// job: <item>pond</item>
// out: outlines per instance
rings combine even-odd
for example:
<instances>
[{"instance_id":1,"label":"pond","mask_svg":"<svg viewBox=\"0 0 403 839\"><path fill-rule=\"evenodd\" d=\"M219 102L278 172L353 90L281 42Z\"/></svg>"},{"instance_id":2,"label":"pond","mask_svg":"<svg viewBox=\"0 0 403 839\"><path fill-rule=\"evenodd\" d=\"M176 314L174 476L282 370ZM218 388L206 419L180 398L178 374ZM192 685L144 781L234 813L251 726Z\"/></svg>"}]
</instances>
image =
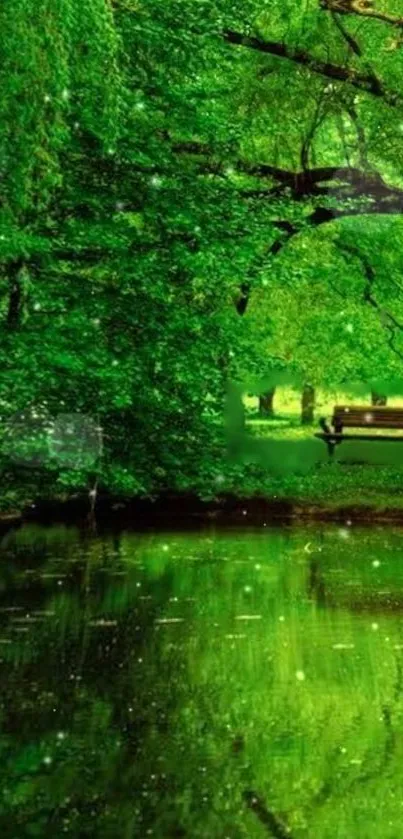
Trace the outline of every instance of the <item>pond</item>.
<instances>
[{"instance_id":1,"label":"pond","mask_svg":"<svg viewBox=\"0 0 403 839\"><path fill-rule=\"evenodd\" d=\"M109 532L98 535L70 526L26 525L5 535L1 547L0 586L0 707L1 731L0 835L6 837L72 837L228 839L279 837L399 839L403 824L403 531L390 528L356 528L348 523L343 527L321 526L188 532Z\"/></svg>"}]
</instances>

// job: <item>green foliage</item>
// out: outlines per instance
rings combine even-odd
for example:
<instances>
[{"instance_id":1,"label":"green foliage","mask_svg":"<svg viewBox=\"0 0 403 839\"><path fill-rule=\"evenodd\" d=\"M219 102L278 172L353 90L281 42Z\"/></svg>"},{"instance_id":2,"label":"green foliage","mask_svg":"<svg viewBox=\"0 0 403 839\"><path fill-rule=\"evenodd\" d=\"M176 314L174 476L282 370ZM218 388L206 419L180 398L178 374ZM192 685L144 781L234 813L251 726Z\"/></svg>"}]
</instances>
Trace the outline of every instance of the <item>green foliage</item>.
<instances>
[{"instance_id":1,"label":"green foliage","mask_svg":"<svg viewBox=\"0 0 403 839\"><path fill-rule=\"evenodd\" d=\"M115 492L153 494L170 488L212 493L224 462L223 408L228 381L281 372L330 387L345 381L399 377L401 354L401 222L388 209L401 188L401 106L381 91L372 96L361 83L351 84L351 74L372 73L389 90L398 88L403 54L389 47L383 23L365 20L361 58L348 52L346 41L330 16L313 0L303 8L293 0L286 3L162 2L83 0L16 0L1 7L0 84L0 360L2 467L18 481L18 466L32 444L42 468L41 482L63 490L84 487L96 475L103 486ZM57 460L47 444L11 432L26 407L46 412L50 424L61 414L88 417L103 430L102 456L76 466ZM331 166L334 187L296 190L292 177L284 185L276 170L295 172ZM229 41L227 29L271 43L288 42L289 59ZM327 61L349 71L339 81L330 81L322 65ZM331 209L338 217L326 224L311 222L316 213ZM249 307L241 318L235 306L246 294ZM357 173L345 184L345 170ZM375 208L389 189L379 214ZM368 279L367 262L376 274Z\"/></svg>"}]
</instances>

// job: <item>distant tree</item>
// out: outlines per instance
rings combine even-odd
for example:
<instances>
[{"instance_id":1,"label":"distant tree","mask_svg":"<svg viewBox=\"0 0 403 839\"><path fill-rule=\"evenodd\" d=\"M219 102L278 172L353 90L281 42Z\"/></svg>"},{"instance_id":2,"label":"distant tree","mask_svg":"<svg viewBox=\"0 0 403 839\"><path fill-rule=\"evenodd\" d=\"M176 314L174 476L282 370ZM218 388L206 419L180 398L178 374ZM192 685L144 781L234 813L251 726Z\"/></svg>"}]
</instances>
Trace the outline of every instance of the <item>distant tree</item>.
<instances>
[{"instance_id":1,"label":"distant tree","mask_svg":"<svg viewBox=\"0 0 403 839\"><path fill-rule=\"evenodd\" d=\"M307 384L303 387L301 399L301 422L303 425L308 424L312 424L314 420L315 400L315 389L311 385Z\"/></svg>"},{"instance_id":2,"label":"distant tree","mask_svg":"<svg viewBox=\"0 0 403 839\"><path fill-rule=\"evenodd\" d=\"M274 407L273 405L276 388L274 387L269 390L263 394L259 395L259 412L261 416L266 418L270 418L274 416Z\"/></svg>"}]
</instances>

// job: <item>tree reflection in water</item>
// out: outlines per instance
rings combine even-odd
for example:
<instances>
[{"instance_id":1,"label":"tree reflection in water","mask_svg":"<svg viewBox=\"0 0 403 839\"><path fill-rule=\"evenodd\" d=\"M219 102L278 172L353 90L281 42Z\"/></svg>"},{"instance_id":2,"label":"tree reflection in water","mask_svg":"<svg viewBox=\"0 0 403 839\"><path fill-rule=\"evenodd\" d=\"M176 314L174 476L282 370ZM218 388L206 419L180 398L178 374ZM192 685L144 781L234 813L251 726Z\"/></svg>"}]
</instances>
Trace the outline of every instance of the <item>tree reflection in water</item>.
<instances>
[{"instance_id":1,"label":"tree reflection in water","mask_svg":"<svg viewBox=\"0 0 403 839\"><path fill-rule=\"evenodd\" d=\"M2 756L0 834L13 837L58 835L110 837L218 837L306 836L320 839L351 836L397 837L402 820L400 727L402 719L403 569L399 561L402 532L390 529L351 530L349 540L331 526L320 533L302 528L192 533L137 534L128 532L98 536L71 528L27 526L3 538L0 584L1 750Z\"/></svg>"}]
</instances>

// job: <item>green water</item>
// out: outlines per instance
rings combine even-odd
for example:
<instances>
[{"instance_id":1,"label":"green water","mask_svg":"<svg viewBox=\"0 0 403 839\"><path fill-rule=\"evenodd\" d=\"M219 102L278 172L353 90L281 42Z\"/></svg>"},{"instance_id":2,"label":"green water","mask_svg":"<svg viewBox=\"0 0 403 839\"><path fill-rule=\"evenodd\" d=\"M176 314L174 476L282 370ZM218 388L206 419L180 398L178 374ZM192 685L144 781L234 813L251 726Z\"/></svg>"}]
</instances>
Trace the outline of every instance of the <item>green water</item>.
<instances>
[{"instance_id":1,"label":"green water","mask_svg":"<svg viewBox=\"0 0 403 839\"><path fill-rule=\"evenodd\" d=\"M403 833L403 531L387 528L321 527L190 533L92 535L74 528L27 526L4 537L1 547L0 582L0 837L75 837L227 839L278 837L402 839Z\"/></svg>"}]
</instances>

